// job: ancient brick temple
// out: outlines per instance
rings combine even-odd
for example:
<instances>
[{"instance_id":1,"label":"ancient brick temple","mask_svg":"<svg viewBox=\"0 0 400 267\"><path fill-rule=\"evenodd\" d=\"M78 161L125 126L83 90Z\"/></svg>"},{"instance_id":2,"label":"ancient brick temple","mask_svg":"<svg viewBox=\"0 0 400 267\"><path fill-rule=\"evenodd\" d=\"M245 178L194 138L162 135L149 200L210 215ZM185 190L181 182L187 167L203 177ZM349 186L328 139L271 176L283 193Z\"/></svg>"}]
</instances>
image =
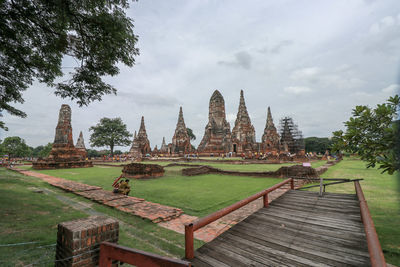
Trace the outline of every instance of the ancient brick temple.
<instances>
[{"instance_id":1,"label":"ancient brick temple","mask_svg":"<svg viewBox=\"0 0 400 267\"><path fill-rule=\"evenodd\" d=\"M190 138L187 132L187 129L184 121L182 107L180 107L179 116L178 115L178 120L175 131L172 141L171 154L175 156L182 156L191 152L192 148L191 150Z\"/></svg>"},{"instance_id":2,"label":"ancient brick temple","mask_svg":"<svg viewBox=\"0 0 400 267\"><path fill-rule=\"evenodd\" d=\"M256 149L256 144L255 131L254 127L251 122L245 103L243 92L241 89L240 94L240 99L239 106L234 128L232 130L232 151L235 153L249 153Z\"/></svg>"},{"instance_id":3,"label":"ancient brick temple","mask_svg":"<svg viewBox=\"0 0 400 267\"><path fill-rule=\"evenodd\" d=\"M140 158L146 156L146 154L150 154L151 152L150 142L149 142L145 127L144 121L144 117L142 115L140 128L138 133L137 136L135 131L135 133L133 142L131 148L129 152L130 157L136 158Z\"/></svg>"},{"instance_id":4,"label":"ancient brick temple","mask_svg":"<svg viewBox=\"0 0 400 267\"><path fill-rule=\"evenodd\" d=\"M165 137L163 137L162 144L159 151L161 154L167 154L168 152L168 146L167 146L165 141Z\"/></svg>"},{"instance_id":5,"label":"ancient brick temple","mask_svg":"<svg viewBox=\"0 0 400 267\"><path fill-rule=\"evenodd\" d=\"M44 159L39 159L35 162L33 162L33 169L46 169L69 168L91 167L93 166L91 161L87 161L81 151L74 146L73 141L72 135L71 116L71 108L67 105L63 104L60 109L58 123L56 129L55 137L49 157Z\"/></svg>"},{"instance_id":6,"label":"ancient brick temple","mask_svg":"<svg viewBox=\"0 0 400 267\"><path fill-rule=\"evenodd\" d=\"M294 124L293 119L290 117L283 117L285 118L281 119L280 125L281 131L280 135L281 137L280 142L282 146L282 150L285 152L288 152L292 154L304 155L305 151L304 140L301 132L298 128L296 124Z\"/></svg>"},{"instance_id":7,"label":"ancient brick temple","mask_svg":"<svg viewBox=\"0 0 400 267\"><path fill-rule=\"evenodd\" d=\"M81 153L81 154L85 159L87 156L87 151L85 147L83 135L82 131L81 130L79 137L75 146L77 150Z\"/></svg>"},{"instance_id":8,"label":"ancient brick temple","mask_svg":"<svg viewBox=\"0 0 400 267\"><path fill-rule=\"evenodd\" d=\"M232 141L230 128L230 124L227 122L225 112L225 103L223 97L219 91L216 89L210 99L209 106L209 121L205 128L205 132L203 137L198 147L198 153L202 155L216 155L226 153L232 151Z\"/></svg>"},{"instance_id":9,"label":"ancient brick temple","mask_svg":"<svg viewBox=\"0 0 400 267\"><path fill-rule=\"evenodd\" d=\"M280 137L274 124L271 112L270 107L268 107L267 117L266 124L262 138L261 142L262 147L262 151L265 153L270 153L274 155L276 155L280 150L281 149L280 144Z\"/></svg>"}]
</instances>

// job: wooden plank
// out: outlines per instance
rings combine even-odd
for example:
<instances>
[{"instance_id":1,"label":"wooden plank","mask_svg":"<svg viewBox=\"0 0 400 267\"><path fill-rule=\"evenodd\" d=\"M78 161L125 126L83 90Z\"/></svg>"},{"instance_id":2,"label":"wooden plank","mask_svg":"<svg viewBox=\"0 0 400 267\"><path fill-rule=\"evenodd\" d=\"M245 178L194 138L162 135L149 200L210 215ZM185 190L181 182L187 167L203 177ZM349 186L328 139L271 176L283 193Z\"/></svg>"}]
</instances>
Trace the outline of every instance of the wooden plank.
<instances>
[{"instance_id":1,"label":"wooden plank","mask_svg":"<svg viewBox=\"0 0 400 267\"><path fill-rule=\"evenodd\" d=\"M338 210L334 211L332 210L328 211L320 210L318 211L322 214L330 215L334 214L334 216L338 216L345 217L349 216L355 219L360 217L353 212L355 211L346 212L345 210L341 213L340 214ZM276 206L293 210L309 211L311 209L308 207L303 207L299 206L295 207L292 205L284 203L271 203L269 207Z\"/></svg>"},{"instance_id":2,"label":"wooden plank","mask_svg":"<svg viewBox=\"0 0 400 267\"><path fill-rule=\"evenodd\" d=\"M292 239L296 242L300 244L304 244L309 247L313 247L317 249L323 247L330 251L347 253L363 257L369 257L367 247L363 247L361 248L356 246L357 244L347 242L342 242L339 240L317 235L312 236L301 232L295 231L288 231L287 229L272 226L267 228L262 229L258 228L253 225L243 224L239 224L231 229L229 233L239 232L241 231L246 232L248 231L253 233L257 236L262 236L267 240L274 239L285 240Z\"/></svg>"},{"instance_id":3,"label":"wooden plank","mask_svg":"<svg viewBox=\"0 0 400 267\"><path fill-rule=\"evenodd\" d=\"M303 218L313 220L320 222L329 222L333 224L341 225L344 227L350 226L353 227L362 228L362 224L361 220L357 221L353 220L349 220L343 217L339 218L338 218L334 216L326 217L328 216L321 216L320 214L314 213L310 214L309 212L299 212L301 211L292 212L285 209L275 207L268 210L266 211L265 209L257 211L261 214L263 214L267 216L272 213L283 214L291 216L292 215L296 217L299 217L299 219Z\"/></svg>"},{"instance_id":4,"label":"wooden plank","mask_svg":"<svg viewBox=\"0 0 400 267\"><path fill-rule=\"evenodd\" d=\"M341 230L333 229L329 229L322 227L310 226L306 224L302 223L298 221L287 220L283 221L278 219L280 218L275 218L271 216L264 216L257 214L253 214L251 219L259 222L257 223L267 222L274 223L279 225L283 224L285 227L289 227L300 230L300 226L302 231L305 231L333 237L346 238L353 240L364 240L363 237L365 238L365 235L350 232ZM247 220L247 222L256 223L251 221Z\"/></svg>"},{"instance_id":5,"label":"wooden plank","mask_svg":"<svg viewBox=\"0 0 400 267\"><path fill-rule=\"evenodd\" d=\"M244 256L255 259L261 264L267 266L321 266L317 265L311 261L305 260L302 257L289 255L289 258L287 258L286 252L279 250L266 246L262 246L256 243L249 244L249 242L244 239L236 240L232 240L232 236L228 236L228 235L224 233L213 246L217 247L226 246L226 244L236 244L230 247L235 253L235 255L239 255Z\"/></svg>"},{"instance_id":6,"label":"wooden plank","mask_svg":"<svg viewBox=\"0 0 400 267\"><path fill-rule=\"evenodd\" d=\"M350 195L334 193L325 193L323 197L319 197L317 192L291 190L272 202L268 208L263 208L254 213L247 218L196 251L195 258L192 262L194 266L324 266L370 266L370 262L365 235L360 217L359 203L356 195Z\"/></svg>"},{"instance_id":7,"label":"wooden plank","mask_svg":"<svg viewBox=\"0 0 400 267\"><path fill-rule=\"evenodd\" d=\"M249 233L254 235L249 235L240 231L236 236L234 231L231 232L226 234L225 238L233 236L235 237L228 241L237 245L242 246L246 244L239 242L245 238L249 242L254 242L259 244L258 248L273 247L281 247L280 251L283 251L289 254L301 257L301 258L310 260L314 262L318 262L318 265L322 264L326 264L334 266L339 266L345 264L357 265L361 262L368 261L368 258L359 257L349 254L342 253L339 257L336 253L327 253L323 251L309 248L303 246L295 245L292 240L282 241L275 239L270 239L266 240L256 233L249 231ZM252 248L254 251L254 244Z\"/></svg>"},{"instance_id":8,"label":"wooden plank","mask_svg":"<svg viewBox=\"0 0 400 267\"><path fill-rule=\"evenodd\" d=\"M257 232L263 232L267 233L272 231L271 235L278 231L280 235L285 233L289 236L297 236L300 238L307 239L311 241L314 240L320 240L328 246L331 244L333 246L340 246L346 249L356 249L364 251L367 251L367 247L365 243L360 241L354 240L349 240L348 238L338 237L332 237L324 235L320 235L319 233L314 233L303 231L299 231L299 229L295 229L287 227L282 227L278 224L272 223L255 224L249 223L243 221L239 224L235 225L237 228L244 227L250 229L252 229Z\"/></svg>"},{"instance_id":9,"label":"wooden plank","mask_svg":"<svg viewBox=\"0 0 400 267\"><path fill-rule=\"evenodd\" d=\"M322 220L315 218L314 218L312 213L307 216L299 216L298 214L294 213L289 214L281 212L276 211L272 212L267 212L259 211L258 214L262 214L266 216L272 216L281 218L284 220L295 220L313 226L320 226L325 227L331 229L335 229L354 232L355 233L360 233L364 234L365 233L362 227L363 226L359 224L357 225L342 223L340 224L334 221L326 220Z\"/></svg>"}]
</instances>

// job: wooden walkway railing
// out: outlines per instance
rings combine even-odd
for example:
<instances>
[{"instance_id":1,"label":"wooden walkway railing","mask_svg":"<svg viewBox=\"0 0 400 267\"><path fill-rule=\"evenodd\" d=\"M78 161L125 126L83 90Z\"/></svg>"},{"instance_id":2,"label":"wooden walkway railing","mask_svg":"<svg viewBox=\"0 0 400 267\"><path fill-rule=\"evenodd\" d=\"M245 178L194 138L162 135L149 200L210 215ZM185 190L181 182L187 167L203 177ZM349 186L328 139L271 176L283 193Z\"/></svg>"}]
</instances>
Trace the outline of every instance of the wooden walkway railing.
<instances>
[{"instance_id":1,"label":"wooden walkway railing","mask_svg":"<svg viewBox=\"0 0 400 267\"><path fill-rule=\"evenodd\" d=\"M254 195L240 201L227 207L213 213L205 217L199 219L193 222L185 224L185 259L194 259L194 244L193 246L194 238L194 231L195 231L216 220L236 210L257 199L263 196L264 207L268 207L268 194L273 191L281 187L286 184L290 183L292 189L294 189L294 180L291 178L289 178L280 183L277 184Z\"/></svg>"},{"instance_id":2,"label":"wooden walkway railing","mask_svg":"<svg viewBox=\"0 0 400 267\"><path fill-rule=\"evenodd\" d=\"M130 248L107 242L103 242L100 246L100 250L99 267L111 267L114 260L120 261L126 263L136 266L141 267L181 267L190 267L191 263L186 261L170 258L165 257L150 253Z\"/></svg>"},{"instance_id":3,"label":"wooden walkway railing","mask_svg":"<svg viewBox=\"0 0 400 267\"><path fill-rule=\"evenodd\" d=\"M385 260L375 227L369 211L367 203L364 197L364 195L360 185L359 181L354 181L355 189L360 205L361 217L364 227L366 235L367 243L372 267L383 267L387 266Z\"/></svg>"}]
</instances>

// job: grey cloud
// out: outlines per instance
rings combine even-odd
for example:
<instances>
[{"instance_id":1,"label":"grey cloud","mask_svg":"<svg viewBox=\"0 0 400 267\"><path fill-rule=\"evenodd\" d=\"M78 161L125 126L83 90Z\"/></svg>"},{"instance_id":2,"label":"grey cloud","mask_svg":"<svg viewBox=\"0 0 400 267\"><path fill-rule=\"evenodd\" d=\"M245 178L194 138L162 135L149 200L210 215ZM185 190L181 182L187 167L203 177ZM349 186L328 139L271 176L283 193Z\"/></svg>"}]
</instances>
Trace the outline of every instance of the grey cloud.
<instances>
[{"instance_id":1,"label":"grey cloud","mask_svg":"<svg viewBox=\"0 0 400 267\"><path fill-rule=\"evenodd\" d=\"M276 45L272 47L270 51L275 54L279 54L283 48L290 46L294 43L292 40L284 40L282 41Z\"/></svg>"},{"instance_id":2,"label":"grey cloud","mask_svg":"<svg viewBox=\"0 0 400 267\"><path fill-rule=\"evenodd\" d=\"M175 106L181 104L181 102L177 99L175 97L171 97L163 95L151 93L150 94L146 94L129 92L124 92L118 91L117 95L124 97L128 100L141 106L151 106L155 105L161 107L170 107Z\"/></svg>"},{"instance_id":3,"label":"grey cloud","mask_svg":"<svg viewBox=\"0 0 400 267\"><path fill-rule=\"evenodd\" d=\"M219 61L218 64L221 65L236 67L241 67L248 70L249 69L251 68L252 63L253 59L251 55L247 52L246 51L242 51L235 54L235 60L231 61Z\"/></svg>"}]
</instances>

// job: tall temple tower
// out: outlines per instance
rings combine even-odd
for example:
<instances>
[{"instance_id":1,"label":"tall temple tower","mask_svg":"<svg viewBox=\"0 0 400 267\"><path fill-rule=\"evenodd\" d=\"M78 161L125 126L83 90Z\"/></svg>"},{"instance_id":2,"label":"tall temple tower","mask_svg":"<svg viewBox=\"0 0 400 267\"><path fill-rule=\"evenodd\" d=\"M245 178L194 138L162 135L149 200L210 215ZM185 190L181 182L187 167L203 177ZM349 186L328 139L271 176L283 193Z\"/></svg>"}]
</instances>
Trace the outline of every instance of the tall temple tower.
<instances>
[{"instance_id":1,"label":"tall temple tower","mask_svg":"<svg viewBox=\"0 0 400 267\"><path fill-rule=\"evenodd\" d=\"M299 154L303 155L305 147L303 138L302 133L298 128L296 124L294 124L293 119L290 117L283 117L285 118L281 119L280 126L281 132L280 137L281 135L281 139L280 141L284 151L289 152L293 154Z\"/></svg>"},{"instance_id":2,"label":"tall temple tower","mask_svg":"<svg viewBox=\"0 0 400 267\"><path fill-rule=\"evenodd\" d=\"M270 152L275 155L280 149L280 137L274 124L271 112L270 107L268 107L266 124L262 138L262 143L263 151L267 153Z\"/></svg>"},{"instance_id":3,"label":"tall temple tower","mask_svg":"<svg viewBox=\"0 0 400 267\"><path fill-rule=\"evenodd\" d=\"M55 134L54 142L52 148L48 157L43 159L40 158L36 161L32 163L34 169L49 169L66 168L70 168L93 167L92 162L85 160L87 155L84 155L80 149L74 146L73 142L71 120L71 109L69 105L63 104L60 109L59 114L58 122L56 127ZM80 145L79 141L76 145ZM83 141L83 135L82 137L82 143Z\"/></svg>"},{"instance_id":4,"label":"tall temple tower","mask_svg":"<svg viewBox=\"0 0 400 267\"><path fill-rule=\"evenodd\" d=\"M129 152L129 155L134 158L140 158L152 152L151 151L150 142L149 142L145 127L144 121L144 117L142 115L140 128L138 134L135 133L133 142L131 148Z\"/></svg>"},{"instance_id":5,"label":"tall temple tower","mask_svg":"<svg viewBox=\"0 0 400 267\"><path fill-rule=\"evenodd\" d=\"M245 103L243 91L242 89L240 92L240 99L239 106L234 128L233 128L232 132L233 152L239 153L250 152L254 150L256 144L255 131L254 127L251 122Z\"/></svg>"},{"instance_id":6,"label":"tall temple tower","mask_svg":"<svg viewBox=\"0 0 400 267\"><path fill-rule=\"evenodd\" d=\"M183 115L182 107L180 107L179 116L178 115L178 120L173 138L172 139L172 149L171 153L175 155L183 156L183 155L191 152L191 148L190 139L189 135L188 135L184 120Z\"/></svg>"},{"instance_id":7,"label":"tall temple tower","mask_svg":"<svg viewBox=\"0 0 400 267\"><path fill-rule=\"evenodd\" d=\"M230 124L227 122L225 112L225 105L223 97L219 91L215 90L210 99L209 104L209 115L208 117L209 121L206 126L204 135L198 147L198 152L201 154L206 155L223 153L232 152L232 140L230 128Z\"/></svg>"}]
</instances>

